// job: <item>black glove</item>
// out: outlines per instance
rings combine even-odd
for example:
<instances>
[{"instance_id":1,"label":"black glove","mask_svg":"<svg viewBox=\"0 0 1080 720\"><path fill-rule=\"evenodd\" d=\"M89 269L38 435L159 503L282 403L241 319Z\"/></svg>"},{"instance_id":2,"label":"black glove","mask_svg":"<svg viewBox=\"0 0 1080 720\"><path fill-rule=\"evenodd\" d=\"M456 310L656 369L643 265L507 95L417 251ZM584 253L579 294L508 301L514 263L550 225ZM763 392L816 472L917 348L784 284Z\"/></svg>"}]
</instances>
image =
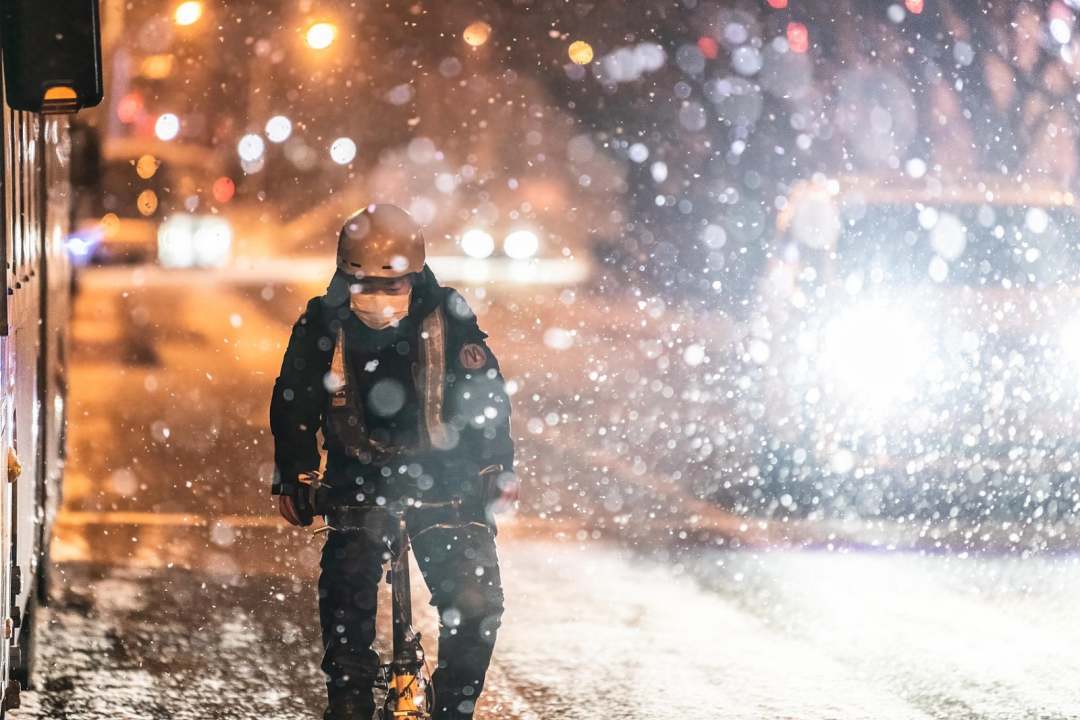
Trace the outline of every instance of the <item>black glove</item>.
<instances>
[{"instance_id":1,"label":"black glove","mask_svg":"<svg viewBox=\"0 0 1080 720\"><path fill-rule=\"evenodd\" d=\"M330 487L322 482L322 475L316 471L302 473L298 476L297 490L294 503L297 515L302 527L311 525L316 515L325 515L327 508L327 498Z\"/></svg>"}]
</instances>

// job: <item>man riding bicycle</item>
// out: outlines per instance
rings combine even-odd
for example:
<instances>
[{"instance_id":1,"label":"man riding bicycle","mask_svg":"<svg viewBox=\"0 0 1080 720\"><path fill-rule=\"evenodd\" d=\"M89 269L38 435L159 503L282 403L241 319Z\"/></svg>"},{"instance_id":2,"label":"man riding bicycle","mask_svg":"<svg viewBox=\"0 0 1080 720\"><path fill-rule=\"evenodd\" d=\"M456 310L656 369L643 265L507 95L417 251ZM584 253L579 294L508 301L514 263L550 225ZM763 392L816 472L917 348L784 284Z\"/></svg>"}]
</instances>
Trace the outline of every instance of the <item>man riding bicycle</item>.
<instances>
[{"instance_id":1,"label":"man riding bicycle","mask_svg":"<svg viewBox=\"0 0 1080 720\"><path fill-rule=\"evenodd\" d=\"M494 505L511 497L515 487L509 401L497 361L463 296L439 285L427 264L422 232L406 212L392 205L372 205L348 218L339 235L337 269L324 296L312 298L294 326L269 408L276 468L273 490L284 518L294 525L310 525L314 514L324 514L330 527L381 527L380 510L391 504L452 506L462 524L451 528L440 511L409 514L413 549L440 619L438 663L432 682L435 692L434 719L471 719L481 692L504 606L491 512ZM372 688L380 667L375 651L376 601L387 549L377 532L330 532L323 551L318 592L328 696L325 720L370 719L374 711ZM321 429L328 458L321 475L317 434Z\"/></svg>"}]
</instances>

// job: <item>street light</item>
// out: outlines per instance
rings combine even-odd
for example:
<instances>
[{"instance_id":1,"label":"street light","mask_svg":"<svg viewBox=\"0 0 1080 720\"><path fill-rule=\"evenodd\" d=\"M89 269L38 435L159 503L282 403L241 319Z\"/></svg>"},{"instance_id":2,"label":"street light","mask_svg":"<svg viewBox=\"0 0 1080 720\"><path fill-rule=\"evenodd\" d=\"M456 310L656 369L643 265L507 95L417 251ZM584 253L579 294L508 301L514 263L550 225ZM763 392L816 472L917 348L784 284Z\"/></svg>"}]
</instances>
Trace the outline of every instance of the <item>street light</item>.
<instances>
[{"instance_id":1,"label":"street light","mask_svg":"<svg viewBox=\"0 0 1080 720\"><path fill-rule=\"evenodd\" d=\"M335 40L337 33L337 27L333 23L325 22L317 22L310 26L307 31L305 37L306 44L312 49L317 50L323 50L329 47Z\"/></svg>"},{"instance_id":2,"label":"street light","mask_svg":"<svg viewBox=\"0 0 1080 720\"><path fill-rule=\"evenodd\" d=\"M202 17L203 11L203 4L198 0L189 0L180 4L176 9L174 15L174 20L177 25L182 26L189 26L194 24Z\"/></svg>"}]
</instances>

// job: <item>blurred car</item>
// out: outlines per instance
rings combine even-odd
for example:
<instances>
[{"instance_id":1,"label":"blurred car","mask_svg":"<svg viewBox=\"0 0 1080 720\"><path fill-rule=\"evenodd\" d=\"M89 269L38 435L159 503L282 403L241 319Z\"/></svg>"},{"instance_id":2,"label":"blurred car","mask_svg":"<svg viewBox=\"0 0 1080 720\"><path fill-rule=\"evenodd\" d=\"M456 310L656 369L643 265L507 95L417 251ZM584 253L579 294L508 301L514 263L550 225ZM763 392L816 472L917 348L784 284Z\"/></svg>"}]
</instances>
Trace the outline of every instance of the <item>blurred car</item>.
<instances>
[{"instance_id":1,"label":"blurred car","mask_svg":"<svg viewBox=\"0 0 1080 720\"><path fill-rule=\"evenodd\" d=\"M451 237L456 241L452 247L449 243L435 244L435 253L429 261L438 275L447 281L480 284L495 282L522 284L574 285L582 282L589 276L590 268L586 258L571 253L561 245L544 236L542 231L531 225L513 225L502 229L486 227L482 225L469 225ZM496 236L501 236L501 242L497 242Z\"/></svg>"},{"instance_id":2,"label":"blurred car","mask_svg":"<svg viewBox=\"0 0 1080 720\"><path fill-rule=\"evenodd\" d=\"M932 180L907 185L852 178L838 181L817 180L795 188L779 218L773 256L761 287L761 304L742 342L741 396L759 501L782 513L804 514L820 511L947 521L961 512L987 516L1007 515L1020 506L1048 521L1073 513L1080 502L1080 486L1073 477L1080 464L1080 217L1075 196L1059 188L984 179L951 186Z\"/></svg>"},{"instance_id":3,"label":"blurred car","mask_svg":"<svg viewBox=\"0 0 1080 720\"><path fill-rule=\"evenodd\" d=\"M205 267L221 267L228 261L231 253L233 234L229 221L225 217L204 215L176 214L165 219L158 228L157 239L157 257L162 266L172 268Z\"/></svg>"}]
</instances>

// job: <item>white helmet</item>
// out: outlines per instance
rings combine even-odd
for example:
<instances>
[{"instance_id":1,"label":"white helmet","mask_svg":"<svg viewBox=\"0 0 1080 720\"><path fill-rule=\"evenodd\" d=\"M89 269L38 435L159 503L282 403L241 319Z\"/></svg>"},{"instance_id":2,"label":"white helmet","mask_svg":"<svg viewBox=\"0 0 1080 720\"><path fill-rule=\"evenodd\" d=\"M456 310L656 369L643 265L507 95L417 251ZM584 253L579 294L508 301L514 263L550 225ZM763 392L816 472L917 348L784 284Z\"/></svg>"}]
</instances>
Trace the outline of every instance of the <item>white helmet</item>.
<instances>
[{"instance_id":1,"label":"white helmet","mask_svg":"<svg viewBox=\"0 0 1080 720\"><path fill-rule=\"evenodd\" d=\"M425 244L421 229L404 210L392 204L373 204L355 213L346 220L339 234L337 264L340 270L352 276L394 278L421 271L426 261Z\"/></svg>"}]
</instances>

